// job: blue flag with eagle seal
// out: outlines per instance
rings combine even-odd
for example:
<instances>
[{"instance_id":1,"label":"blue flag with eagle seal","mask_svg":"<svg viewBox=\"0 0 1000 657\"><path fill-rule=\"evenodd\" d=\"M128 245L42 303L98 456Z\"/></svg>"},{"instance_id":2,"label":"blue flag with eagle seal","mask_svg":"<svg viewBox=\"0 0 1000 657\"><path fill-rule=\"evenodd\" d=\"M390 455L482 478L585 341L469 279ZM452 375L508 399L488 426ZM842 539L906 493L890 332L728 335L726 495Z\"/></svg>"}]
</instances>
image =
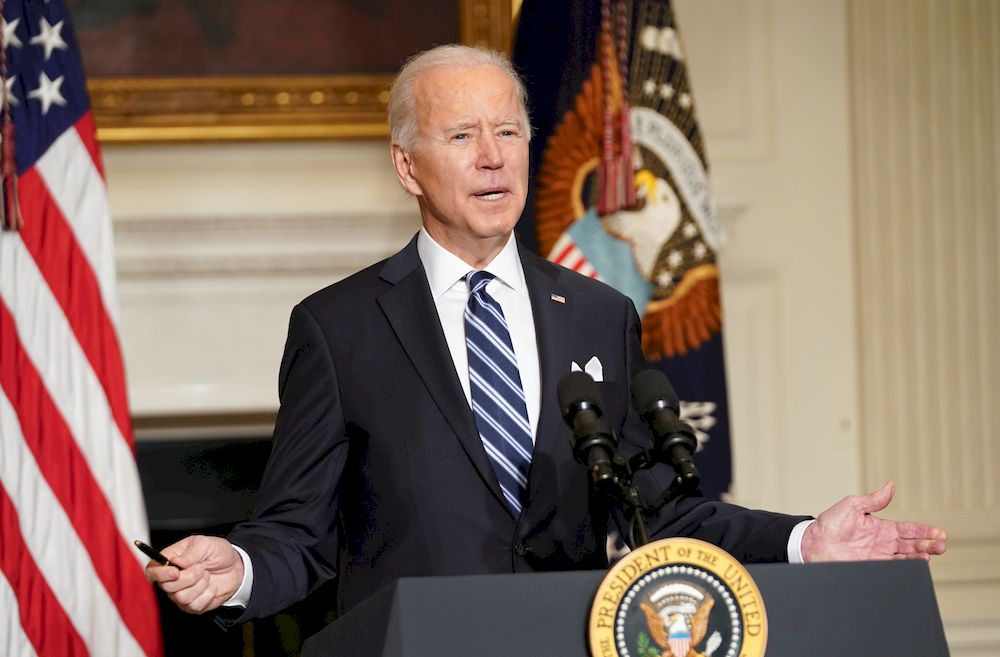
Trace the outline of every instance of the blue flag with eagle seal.
<instances>
[{"instance_id":1,"label":"blue flag with eagle seal","mask_svg":"<svg viewBox=\"0 0 1000 657\"><path fill-rule=\"evenodd\" d=\"M685 55L669 0L525 0L520 13L512 60L526 80L535 135L532 140L529 201L517 228L520 240L550 260L608 283L630 297L642 317L643 347L649 363L667 373L682 401L682 417L696 429L699 443L698 463L704 494L715 497L729 490L732 475L718 267L719 224L708 178L704 139L697 123Z\"/></svg>"}]
</instances>

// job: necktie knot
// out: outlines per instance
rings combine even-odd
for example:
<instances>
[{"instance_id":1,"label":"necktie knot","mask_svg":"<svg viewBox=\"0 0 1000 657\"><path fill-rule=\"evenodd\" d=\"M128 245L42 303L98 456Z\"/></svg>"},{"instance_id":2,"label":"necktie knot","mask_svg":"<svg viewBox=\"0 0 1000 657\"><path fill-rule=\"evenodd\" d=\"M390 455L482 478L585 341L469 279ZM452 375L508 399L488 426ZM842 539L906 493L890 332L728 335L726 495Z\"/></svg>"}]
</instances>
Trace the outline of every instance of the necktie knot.
<instances>
[{"instance_id":1,"label":"necktie knot","mask_svg":"<svg viewBox=\"0 0 1000 657\"><path fill-rule=\"evenodd\" d=\"M467 277L470 289L470 294L475 294L484 290L486 285L496 277L486 270L481 270L479 271L472 271L467 274Z\"/></svg>"}]
</instances>

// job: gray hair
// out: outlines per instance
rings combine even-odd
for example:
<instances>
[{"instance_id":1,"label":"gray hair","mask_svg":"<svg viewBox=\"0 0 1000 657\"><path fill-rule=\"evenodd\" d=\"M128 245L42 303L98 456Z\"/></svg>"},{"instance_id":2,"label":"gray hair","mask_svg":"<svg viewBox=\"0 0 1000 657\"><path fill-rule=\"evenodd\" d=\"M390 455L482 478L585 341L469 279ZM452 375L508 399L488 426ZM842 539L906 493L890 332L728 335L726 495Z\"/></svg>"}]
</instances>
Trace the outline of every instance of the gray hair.
<instances>
[{"instance_id":1,"label":"gray hair","mask_svg":"<svg viewBox=\"0 0 1000 657\"><path fill-rule=\"evenodd\" d=\"M415 112L415 81L422 74L433 68L444 66L467 68L482 66L495 66L508 75L514 84L518 100L522 111L525 130L529 140L531 135L530 119L527 108L527 93L523 81L505 54L492 50L457 44L446 44L415 54L407 60L392 85L388 103L388 120L391 141L408 151L414 150L418 142L418 127Z\"/></svg>"}]
</instances>

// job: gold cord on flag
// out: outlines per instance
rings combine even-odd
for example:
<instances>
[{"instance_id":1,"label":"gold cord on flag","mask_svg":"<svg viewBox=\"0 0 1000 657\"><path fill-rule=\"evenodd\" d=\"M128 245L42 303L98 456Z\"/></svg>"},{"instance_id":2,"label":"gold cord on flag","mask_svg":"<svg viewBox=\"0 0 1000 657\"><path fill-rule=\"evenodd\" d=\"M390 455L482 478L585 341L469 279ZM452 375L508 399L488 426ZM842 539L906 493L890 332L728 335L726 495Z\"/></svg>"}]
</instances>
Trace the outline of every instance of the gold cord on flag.
<instances>
[{"instance_id":1,"label":"gold cord on flag","mask_svg":"<svg viewBox=\"0 0 1000 657\"><path fill-rule=\"evenodd\" d=\"M4 35L0 33L0 82L2 94L2 111L0 111L0 223L4 230L17 231L23 226L23 220L20 210L17 193L17 181L14 132L14 125L10 110L9 93L7 88L8 74L7 68L6 45L3 39ZM4 1L0 0L0 16L3 16Z\"/></svg>"}]
</instances>

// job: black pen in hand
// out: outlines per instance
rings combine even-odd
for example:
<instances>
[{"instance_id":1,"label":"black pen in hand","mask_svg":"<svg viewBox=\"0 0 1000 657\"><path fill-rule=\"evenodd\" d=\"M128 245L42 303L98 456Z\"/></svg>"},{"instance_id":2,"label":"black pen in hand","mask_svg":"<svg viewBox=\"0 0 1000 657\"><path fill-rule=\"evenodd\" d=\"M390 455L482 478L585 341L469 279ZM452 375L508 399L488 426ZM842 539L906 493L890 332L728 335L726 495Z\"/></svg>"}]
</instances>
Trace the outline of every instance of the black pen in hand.
<instances>
[{"instance_id":1,"label":"black pen in hand","mask_svg":"<svg viewBox=\"0 0 1000 657\"><path fill-rule=\"evenodd\" d=\"M135 546L147 556L161 565L166 566L174 565L163 555L139 539L134 541Z\"/></svg>"}]
</instances>

